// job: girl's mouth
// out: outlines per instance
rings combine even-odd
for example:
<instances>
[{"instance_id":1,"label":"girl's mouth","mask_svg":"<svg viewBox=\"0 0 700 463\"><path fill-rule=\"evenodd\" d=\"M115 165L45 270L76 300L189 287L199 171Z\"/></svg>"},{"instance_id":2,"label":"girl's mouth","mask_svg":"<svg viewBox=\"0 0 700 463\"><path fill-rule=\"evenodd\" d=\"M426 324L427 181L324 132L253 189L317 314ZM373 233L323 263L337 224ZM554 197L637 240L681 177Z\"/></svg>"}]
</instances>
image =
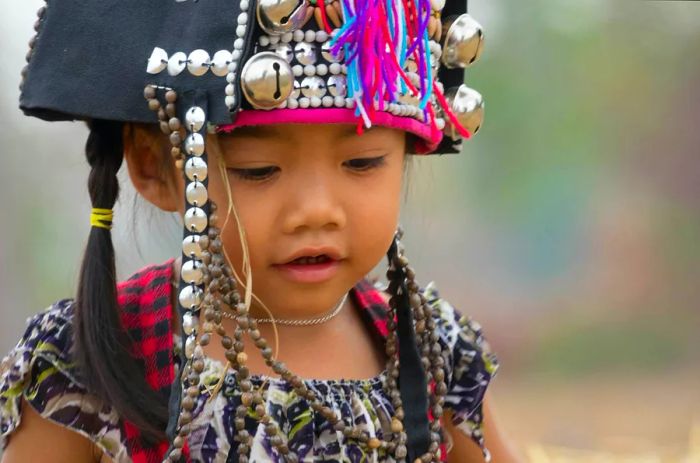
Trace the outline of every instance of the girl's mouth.
<instances>
[{"instance_id":1,"label":"girl's mouth","mask_svg":"<svg viewBox=\"0 0 700 463\"><path fill-rule=\"evenodd\" d=\"M320 283L330 279L337 273L341 260L337 260L325 254L320 255L299 257L283 264L276 264L273 267L280 271L283 277L297 283Z\"/></svg>"},{"instance_id":2,"label":"girl's mouth","mask_svg":"<svg viewBox=\"0 0 700 463\"><path fill-rule=\"evenodd\" d=\"M306 256L300 257L288 263L288 264L303 265L311 265L325 263L333 259L328 256L324 254L317 256Z\"/></svg>"}]
</instances>

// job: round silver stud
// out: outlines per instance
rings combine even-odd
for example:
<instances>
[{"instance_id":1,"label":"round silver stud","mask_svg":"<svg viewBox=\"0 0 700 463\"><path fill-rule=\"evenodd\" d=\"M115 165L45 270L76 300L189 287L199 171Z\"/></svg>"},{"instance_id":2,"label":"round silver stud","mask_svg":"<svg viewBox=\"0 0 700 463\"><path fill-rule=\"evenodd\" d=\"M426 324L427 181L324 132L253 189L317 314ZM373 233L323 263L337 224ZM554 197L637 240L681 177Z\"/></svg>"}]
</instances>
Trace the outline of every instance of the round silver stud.
<instances>
[{"instance_id":1,"label":"round silver stud","mask_svg":"<svg viewBox=\"0 0 700 463\"><path fill-rule=\"evenodd\" d=\"M293 86L293 90L290 94L289 98L294 99L298 99L300 95L301 91L301 85L299 81L295 80L294 81Z\"/></svg>"},{"instance_id":2,"label":"round silver stud","mask_svg":"<svg viewBox=\"0 0 700 463\"><path fill-rule=\"evenodd\" d=\"M183 324L182 322L183 330L187 336L194 334L196 329L198 326L198 317L190 311L187 311L183 316Z\"/></svg>"},{"instance_id":3,"label":"round silver stud","mask_svg":"<svg viewBox=\"0 0 700 463\"><path fill-rule=\"evenodd\" d=\"M245 98L257 109L272 109L277 107L292 93L294 80L291 67L285 59L273 52L262 52L255 55L246 62L241 74L241 85Z\"/></svg>"},{"instance_id":4,"label":"round silver stud","mask_svg":"<svg viewBox=\"0 0 700 463\"><path fill-rule=\"evenodd\" d=\"M188 129L192 132L199 132L205 123L206 117L203 109L197 106L193 106L188 109L185 115L186 125Z\"/></svg>"},{"instance_id":5,"label":"round silver stud","mask_svg":"<svg viewBox=\"0 0 700 463\"><path fill-rule=\"evenodd\" d=\"M258 21L261 27L266 33L274 35L279 35L289 31L293 31L301 27L306 19L308 9L311 8L310 2L306 0L301 1L297 0L258 0L257 3L256 13Z\"/></svg>"},{"instance_id":6,"label":"round silver stud","mask_svg":"<svg viewBox=\"0 0 700 463\"><path fill-rule=\"evenodd\" d=\"M293 52L292 47L289 43L278 43L277 45L273 46L271 50L283 58L290 64L294 56Z\"/></svg>"},{"instance_id":7,"label":"round silver stud","mask_svg":"<svg viewBox=\"0 0 700 463\"><path fill-rule=\"evenodd\" d=\"M298 62L303 65L310 65L315 63L317 59L316 52L316 45L312 43L304 42L300 42L295 45L294 50L294 55Z\"/></svg>"},{"instance_id":8,"label":"round silver stud","mask_svg":"<svg viewBox=\"0 0 700 463\"><path fill-rule=\"evenodd\" d=\"M208 193L206 188L202 182L196 181L188 184L186 188L186 198L189 204L201 207L207 202L208 198Z\"/></svg>"},{"instance_id":9,"label":"round silver stud","mask_svg":"<svg viewBox=\"0 0 700 463\"><path fill-rule=\"evenodd\" d=\"M476 91L463 84L458 87L453 87L446 92L445 96L453 112L462 126L468 130L472 135L477 133L483 122L484 112L484 103L482 95ZM444 130L444 132L455 140L459 138L459 135L451 124L447 120Z\"/></svg>"},{"instance_id":10,"label":"round silver stud","mask_svg":"<svg viewBox=\"0 0 700 463\"><path fill-rule=\"evenodd\" d=\"M203 295L203 291L199 287L192 285L188 285L181 290L179 294L179 301L183 308L189 309L197 307L201 304Z\"/></svg>"},{"instance_id":11,"label":"round silver stud","mask_svg":"<svg viewBox=\"0 0 700 463\"><path fill-rule=\"evenodd\" d=\"M341 75L331 75L328 80L328 85L327 83L329 93L334 97L339 96L343 97L347 95L347 86L346 77Z\"/></svg>"},{"instance_id":12,"label":"round silver stud","mask_svg":"<svg viewBox=\"0 0 700 463\"><path fill-rule=\"evenodd\" d=\"M301 93L306 97L312 98L313 97L322 98L326 93L326 86L325 81L321 78L316 76L304 78L301 84Z\"/></svg>"},{"instance_id":13,"label":"round silver stud","mask_svg":"<svg viewBox=\"0 0 700 463\"><path fill-rule=\"evenodd\" d=\"M188 209L185 213L184 220L185 227L188 231L200 233L204 231L207 226L208 222L207 217L205 213L201 208L197 207L193 207Z\"/></svg>"},{"instance_id":14,"label":"round silver stud","mask_svg":"<svg viewBox=\"0 0 700 463\"><path fill-rule=\"evenodd\" d=\"M208 70L210 66L210 56L204 49L198 49L193 51L189 54L188 59L187 67L190 73L195 76L200 76L205 74Z\"/></svg>"},{"instance_id":15,"label":"round silver stud","mask_svg":"<svg viewBox=\"0 0 700 463\"><path fill-rule=\"evenodd\" d=\"M212 73L219 77L223 77L227 75L229 65L232 60L232 56L230 51L226 50L218 50L214 55L212 59L211 65L211 69Z\"/></svg>"},{"instance_id":16,"label":"round silver stud","mask_svg":"<svg viewBox=\"0 0 700 463\"><path fill-rule=\"evenodd\" d=\"M208 172L208 168L206 162L202 158L198 157L190 157L186 162L184 168L185 173L187 177L191 182L196 180L203 181L207 178Z\"/></svg>"},{"instance_id":17,"label":"round silver stud","mask_svg":"<svg viewBox=\"0 0 700 463\"><path fill-rule=\"evenodd\" d=\"M191 258L195 257L200 258L202 254L202 250L199 244L200 236L198 235L190 235L183 239L182 248L183 254Z\"/></svg>"},{"instance_id":18,"label":"round silver stud","mask_svg":"<svg viewBox=\"0 0 700 463\"><path fill-rule=\"evenodd\" d=\"M469 15L465 13L455 18L448 20L443 29L443 46L442 63L448 68L465 68L469 66L479 58L481 54L483 46L483 30L480 24Z\"/></svg>"},{"instance_id":19,"label":"round silver stud","mask_svg":"<svg viewBox=\"0 0 700 463\"><path fill-rule=\"evenodd\" d=\"M187 55L182 52L177 52L168 59L167 68L169 76L176 76L180 74L185 68L187 64Z\"/></svg>"},{"instance_id":20,"label":"round silver stud","mask_svg":"<svg viewBox=\"0 0 700 463\"><path fill-rule=\"evenodd\" d=\"M181 272L181 277L183 281L193 284L197 285L201 283L203 279L202 263L196 260L188 260L182 265Z\"/></svg>"},{"instance_id":21,"label":"round silver stud","mask_svg":"<svg viewBox=\"0 0 700 463\"><path fill-rule=\"evenodd\" d=\"M167 53L163 48L155 47L151 55L148 60L147 69L148 74L157 74L161 72L166 68L168 61L168 57Z\"/></svg>"},{"instance_id":22,"label":"round silver stud","mask_svg":"<svg viewBox=\"0 0 700 463\"><path fill-rule=\"evenodd\" d=\"M185 152L190 155L198 156L202 156L204 153L205 144L204 146L204 139L202 135L198 133L192 133L185 139Z\"/></svg>"},{"instance_id":23,"label":"round silver stud","mask_svg":"<svg viewBox=\"0 0 700 463\"><path fill-rule=\"evenodd\" d=\"M185 344L185 355L187 359L191 359L193 358L196 345L196 337L195 335L191 335L187 337Z\"/></svg>"}]
</instances>

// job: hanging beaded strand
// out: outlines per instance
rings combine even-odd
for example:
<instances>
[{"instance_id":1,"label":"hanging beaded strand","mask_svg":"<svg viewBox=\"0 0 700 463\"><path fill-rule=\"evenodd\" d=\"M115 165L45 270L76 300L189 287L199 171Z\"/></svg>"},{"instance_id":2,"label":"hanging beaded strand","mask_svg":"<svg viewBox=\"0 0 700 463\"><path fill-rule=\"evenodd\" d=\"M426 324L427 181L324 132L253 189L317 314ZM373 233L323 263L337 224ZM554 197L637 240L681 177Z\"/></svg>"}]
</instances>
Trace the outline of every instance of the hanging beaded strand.
<instances>
[{"instance_id":1,"label":"hanging beaded strand","mask_svg":"<svg viewBox=\"0 0 700 463\"><path fill-rule=\"evenodd\" d=\"M390 303L395 314L397 302L396 296L402 282L401 273L396 271L400 267L406 276L406 282L415 327L421 360L427 377L430 405L429 417L431 418L430 431L431 442L428 451L416 459L416 463L425 463L440 460L442 436L441 420L447 388L445 381L445 361L448 351L443 350L432 314L431 308L415 280L415 272L410 266L400 241L403 232L399 229L395 238L397 252L391 256L387 273L389 284L388 292L393 295ZM399 396L396 402L401 401Z\"/></svg>"},{"instance_id":2,"label":"hanging beaded strand","mask_svg":"<svg viewBox=\"0 0 700 463\"><path fill-rule=\"evenodd\" d=\"M207 285L207 291L201 307L205 317L200 344L206 345L210 341L208 333L214 328L220 336L226 357L234 371L240 393L241 403L237 406L235 419L238 462L248 462L253 437L245 428L245 418L252 416L265 426L265 432L272 446L289 462L299 461L299 457L291 451L280 432L278 424L273 422L265 407L265 398L262 391L254 389L250 377L242 334L248 333L265 360L266 364L291 385L296 393L310 402L310 406L314 412L322 414L332 425L348 439L356 440L364 445L369 452L379 449L394 454L396 461L404 461L406 454L405 444L406 437L402 422L403 413L397 388L398 366L395 325L392 321L389 325L391 329L386 344L388 380L386 386L396 410L395 417L391 419L391 440L381 440L359 427L345 424L327 405L323 404L298 376L290 372L283 363L274 359L272 350L257 328L257 322L250 315L237 290L236 280L224 257L219 229L214 225L216 214L212 214L208 235L200 238L199 246L202 251L203 278ZM221 324L222 316L222 303L234 308L237 316L233 338L229 337ZM216 211L216 206L210 202L212 210ZM423 461L434 461L426 457ZM192 398L196 394L187 394Z\"/></svg>"},{"instance_id":3,"label":"hanging beaded strand","mask_svg":"<svg viewBox=\"0 0 700 463\"><path fill-rule=\"evenodd\" d=\"M164 134L168 136L171 146L171 155L175 161L176 167L181 171L184 166L184 157L181 150L181 138L180 131L182 126L181 122L177 116L177 109L176 105L177 99L177 92L169 87L154 85L147 85L144 90L144 96L148 103L149 109L157 113L159 124L159 128ZM157 96L157 90L165 91L165 96L166 104L164 108Z\"/></svg>"}]
</instances>

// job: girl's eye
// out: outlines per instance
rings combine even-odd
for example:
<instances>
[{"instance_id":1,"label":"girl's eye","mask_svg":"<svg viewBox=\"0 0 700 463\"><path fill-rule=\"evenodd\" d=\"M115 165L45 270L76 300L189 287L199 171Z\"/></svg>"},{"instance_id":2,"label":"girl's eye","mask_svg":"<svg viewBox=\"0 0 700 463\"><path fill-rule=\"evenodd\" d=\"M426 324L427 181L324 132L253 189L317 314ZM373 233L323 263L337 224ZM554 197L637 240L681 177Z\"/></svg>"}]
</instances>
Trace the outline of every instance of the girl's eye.
<instances>
[{"instance_id":1,"label":"girl's eye","mask_svg":"<svg viewBox=\"0 0 700 463\"><path fill-rule=\"evenodd\" d=\"M258 181L265 180L273 176L280 169L275 166L265 166L267 167L251 168L228 168L228 170L236 175L242 179L247 180Z\"/></svg>"},{"instance_id":2,"label":"girl's eye","mask_svg":"<svg viewBox=\"0 0 700 463\"><path fill-rule=\"evenodd\" d=\"M344 165L352 170L357 171L365 171L381 166L385 163L386 156L384 154L383 156L363 158L357 158L348 160L343 163Z\"/></svg>"}]
</instances>

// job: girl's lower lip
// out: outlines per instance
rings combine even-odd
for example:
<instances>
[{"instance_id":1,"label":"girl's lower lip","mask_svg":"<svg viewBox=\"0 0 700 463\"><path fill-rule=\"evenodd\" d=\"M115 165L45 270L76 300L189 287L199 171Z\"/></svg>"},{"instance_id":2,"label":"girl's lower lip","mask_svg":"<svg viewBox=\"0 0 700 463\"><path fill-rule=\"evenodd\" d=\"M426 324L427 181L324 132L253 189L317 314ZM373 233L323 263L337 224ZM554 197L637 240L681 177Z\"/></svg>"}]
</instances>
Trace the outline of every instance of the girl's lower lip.
<instances>
[{"instance_id":1,"label":"girl's lower lip","mask_svg":"<svg viewBox=\"0 0 700 463\"><path fill-rule=\"evenodd\" d=\"M338 260L330 260L326 262L314 264L297 264L291 263L274 265L286 278L298 283L319 283L328 280L334 276L338 270L340 263Z\"/></svg>"}]
</instances>

